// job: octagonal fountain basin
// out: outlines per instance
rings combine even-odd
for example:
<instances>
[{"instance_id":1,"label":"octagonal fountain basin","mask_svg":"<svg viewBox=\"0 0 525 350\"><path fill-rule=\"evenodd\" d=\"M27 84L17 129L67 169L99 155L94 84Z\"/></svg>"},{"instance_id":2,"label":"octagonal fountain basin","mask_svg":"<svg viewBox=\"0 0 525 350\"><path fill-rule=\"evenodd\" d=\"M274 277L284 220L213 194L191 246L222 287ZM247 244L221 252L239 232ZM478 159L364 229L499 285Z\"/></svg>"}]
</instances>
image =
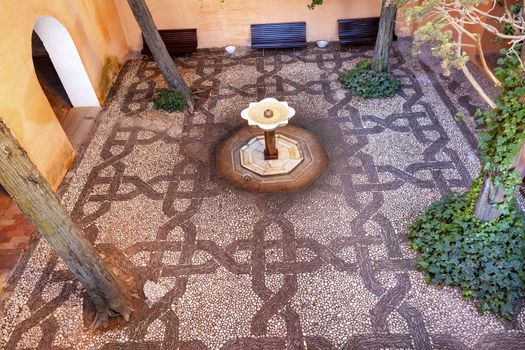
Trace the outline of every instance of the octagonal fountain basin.
<instances>
[{"instance_id":1,"label":"octagonal fountain basin","mask_svg":"<svg viewBox=\"0 0 525 350\"><path fill-rule=\"evenodd\" d=\"M276 137L279 150L279 159L266 160L264 154L264 137L260 129L248 126L240 129L218 146L216 158L218 175L239 189L259 193L294 192L302 191L312 184L323 171L327 168L329 161L321 141L312 133L302 128L290 124L278 130Z\"/></svg>"},{"instance_id":2,"label":"octagonal fountain basin","mask_svg":"<svg viewBox=\"0 0 525 350\"><path fill-rule=\"evenodd\" d=\"M289 107L287 102L281 102L274 98L267 98L260 101L261 102L250 103L249 107L241 112L241 117L246 120L247 120L249 125L258 127L266 131L272 131L279 127L287 125L290 118L291 118L295 115L295 111L293 108Z\"/></svg>"},{"instance_id":3,"label":"octagonal fountain basin","mask_svg":"<svg viewBox=\"0 0 525 350\"><path fill-rule=\"evenodd\" d=\"M276 143L279 150L279 155L278 159L270 160L265 160L265 143L264 136L257 136L250 140L245 146L240 149L240 158L242 167L252 171L262 176L278 175L283 174L288 174L296 168L304 159L300 142L294 140L283 135L276 135L277 140Z\"/></svg>"},{"instance_id":4,"label":"octagonal fountain basin","mask_svg":"<svg viewBox=\"0 0 525 350\"><path fill-rule=\"evenodd\" d=\"M248 108L244 109L241 114L242 118L248 121L248 125L238 131L223 142L217 149L217 171L220 177L226 180L239 189L260 193L301 191L308 187L327 167L329 160L320 141L316 136L304 129L289 124L289 120L295 115L295 110L288 106L287 102L279 101L274 98L267 98L259 102L250 103Z\"/></svg>"}]
</instances>

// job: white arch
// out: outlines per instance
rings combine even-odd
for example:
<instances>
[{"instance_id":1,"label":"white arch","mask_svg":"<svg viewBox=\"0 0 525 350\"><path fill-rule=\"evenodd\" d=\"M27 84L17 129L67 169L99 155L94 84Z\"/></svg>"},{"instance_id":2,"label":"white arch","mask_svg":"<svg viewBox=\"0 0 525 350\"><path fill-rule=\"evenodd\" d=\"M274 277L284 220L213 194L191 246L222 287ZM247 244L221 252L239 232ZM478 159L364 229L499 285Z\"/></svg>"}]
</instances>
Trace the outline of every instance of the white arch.
<instances>
[{"instance_id":1,"label":"white arch","mask_svg":"<svg viewBox=\"0 0 525 350\"><path fill-rule=\"evenodd\" d=\"M55 68L73 107L90 106L101 106L85 69L73 40L65 27L58 21L54 18L49 16L39 17L35 25L34 30L42 41L46 49Z\"/></svg>"}]
</instances>

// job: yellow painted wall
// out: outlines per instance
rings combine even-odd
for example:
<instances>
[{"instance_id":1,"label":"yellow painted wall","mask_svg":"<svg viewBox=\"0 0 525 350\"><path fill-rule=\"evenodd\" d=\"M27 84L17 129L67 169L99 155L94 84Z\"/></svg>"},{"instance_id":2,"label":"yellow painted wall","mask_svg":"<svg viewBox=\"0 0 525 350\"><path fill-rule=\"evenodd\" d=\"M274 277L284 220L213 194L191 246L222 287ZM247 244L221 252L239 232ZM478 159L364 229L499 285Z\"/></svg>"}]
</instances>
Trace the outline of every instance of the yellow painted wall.
<instances>
[{"instance_id":1,"label":"yellow painted wall","mask_svg":"<svg viewBox=\"0 0 525 350\"><path fill-rule=\"evenodd\" d=\"M312 1L306 0L226 0L222 3L218 0L146 0L158 29L198 28L199 48L223 47L229 45L246 46L250 45L250 24L280 22L307 21L307 41L314 41L322 39L329 40L337 40L337 19L380 16L381 0L325 0L323 5L312 11L306 7ZM128 42L130 51L139 51L142 47L142 41L139 28L134 19L126 0L114 0L119 13Z\"/></svg>"},{"instance_id":2,"label":"yellow painted wall","mask_svg":"<svg viewBox=\"0 0 525 350\"><path fill-rule=\"evenodd\" d=\"M74 152L38 82L33 65L31 51L31 36L35 23L40 16L52 16L65 26L75 43L92 84L101 104L106 96L112 81L119 67L108 63L112 60L121 63L129 49L113 1L107 0L0 0L0 7L0 76L0 117L4 119L37 167L53 188L57 188L74 158Z\"/></svg>"}]
</instances>

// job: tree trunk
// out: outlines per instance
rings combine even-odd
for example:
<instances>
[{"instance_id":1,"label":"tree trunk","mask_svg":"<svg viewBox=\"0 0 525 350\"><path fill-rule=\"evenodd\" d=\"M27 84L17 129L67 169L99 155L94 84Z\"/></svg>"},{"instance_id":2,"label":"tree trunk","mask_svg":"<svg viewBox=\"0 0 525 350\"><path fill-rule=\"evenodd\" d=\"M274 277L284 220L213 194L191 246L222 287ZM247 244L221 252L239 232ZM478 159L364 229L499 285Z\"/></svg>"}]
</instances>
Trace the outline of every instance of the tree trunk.
<instances>
[{"instance_id":1,"label":"tree trunk","mask_svg":"<svg viewBox=\"0 0 525 350\"><path fill-rule=\"evenodd\" d=\"M477 201L475 209L475 216L481 221L490 221L496 219L501 215L501 211L497 208L496 204L504 203L505 197L503 188L495 188L492 177L489 175L485 175L483 182L482 189ZM525 143L524 143L517 157L516 164L516 170L519 171L521 176L524 176L525 170L524 160L522 160L525 147ZM522 44L520 56L522 62L525 62L525 42ZM525 19L525 0L523 0L523 5L522 14ZM521 95L520 99L522 103L525 103L525 95ZM492 108L496 107L492 101ZM525 77L525 70L522 75Z\"/></svg>"},{"instance_id":2,"label":"tree trunk","mask_svg":"<svg viewBox=\"0 0 525 350\"><path fill-rule=\"evenodd\" d=\"M378 35L376 40L373 58L373 64L372 66L375 71L382 72L387 71L388 69L389 54L393 40L394 32L394 28L397 11L397 7L393 4L387 4L387 0L383 0L379 25Z\"/></svg>"},{"instance_id":3,"label":"tree trunk","mask_svg":"<svg viewBox=\"0 0 525 350\"><path fill-rule=\"evenodd\" d=\"M521 53L520 57L521 61L521 67L525 67L525 40L521 42ZM521 9L521 15L523 16L523 20L525 20L525 0L523 0L523 6ZM520 98L520 102L524 104L525 104L525 93L523 93ZM522 76L525 81L525 68L523 68ZM522 34L525 34L525 30L523 30Z\"/></svg>"},{"instance_id":4,"label":"tree trunk","mask_svg":"<svg viewBox=\"0 0 525 350\"><path fill-rule=\"evenodd\" d=\"M191 91L190 90L179 73L161 38L147 5L144 0L128 0L129 5L154 58L158 65L161 72L169 86L173 90L180 89L184 94L187 100L190 110L193 111L194 103Z\"/></svg>"},{"instance_id":5,"label":"tree trunk","mask_svg":"<svg viewBox=\"0 0 525 350\"><path fill-rule=\"evenodd\" d=\"M521 59L522 63L525 63L525 41L520 44L522 44L521 51ZM522 15L524 21L525 19L525 0L523 0L522 3ZM525 33L525 30L523 30L522 33ZM525 72L524 73L525 75Z\"/></svg>"},{"instance_id":6,"label":"tree trunk","mask_svg":"<svg viewBox=\"0 0 525 350\"><path fill-rule=\"evenodd\" d=\"M466 64L462 64L461 69L467 79L471 85L476 91L479 95L492 109L496 108L496 104L491 98L485 91L477 81L475 77L471 74Z\"/></svg>"},{"instance_id":7,"label":"tree trunk","mask_svg":"<svg viewBox=\"0 0 525 350\"><path fill-rule=\"evenodd\" d=\"M504 199L504 188L495 188L492 177L489 175L485 175L483 182L482 188L475 207L475 215L477 219L484 222L489 221L496 219L501 215L501 211L495 205L503 203Z\"/></svg>"},{"instance_id":8,"label":"tree trunk","mask_svg":"<svg viewBox=\"0 0 525 350\"><path fill-rule=\"evenodd\" d=\"M30 160L1 117L0 118L0 183L11 196L21 210L31 221L86 289L95 304L97 313L92 328L106 328L108 321L108 317L120 314L127 322L133 310L131 292L114 275L84 236L80 229L76 226L51 189L48 184Z\"/></svg>"}]
</instances>

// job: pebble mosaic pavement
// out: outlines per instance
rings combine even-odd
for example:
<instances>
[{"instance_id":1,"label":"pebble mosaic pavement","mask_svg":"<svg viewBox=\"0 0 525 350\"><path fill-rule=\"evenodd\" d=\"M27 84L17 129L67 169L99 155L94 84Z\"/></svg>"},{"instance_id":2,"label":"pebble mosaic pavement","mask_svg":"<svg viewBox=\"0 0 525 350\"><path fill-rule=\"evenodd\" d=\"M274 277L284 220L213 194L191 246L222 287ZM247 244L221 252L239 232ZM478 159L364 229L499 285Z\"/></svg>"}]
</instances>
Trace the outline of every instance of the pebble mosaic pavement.
<instances>
[{"instance_id":1,"label":"pebble mosaic pavement","mask_svg":"<svg viewBox=\"0 0 525 350\"><path fill-rule=\"evenodd\" d=\"M392 61L393 73L403 81L402 90L393 98L380 101L352 98L336 82L340 72L371 56L369 49L312 48L297 51L253 52L231 57L218 52L204 52L175 60L192 87L209 91L209 97L200 101L196 114L153 111L151 98L164 84L154 62L139 59L126 63L96 129L62 188L62 201L96 247L126 258L143 278L146 301L127 327L93 333L83 329L82 312L84 292L44 240L34 240L19 264L3 302L0 326L0 349L186 349L525 349L524 312L512 322L502 323L492 315L478 315L473 305L463 300L457 290L426 285L414 264L416 255L408 247L405 234L408 224L427 206L447 192L464 190L479 170L474 129L468 121L454 119L457 110L467 114L475 109L474 94L460 77L446 78L434 73L435 65L411 56L399 43ZM251 102L267 97L285 100L298 111L292 122L317 134L322 139L331 160L328 170L306 191L293 194L256 195L236 190L215 175L214 148L244 124L239 112Z\"/></svg>"}]
</instances>

